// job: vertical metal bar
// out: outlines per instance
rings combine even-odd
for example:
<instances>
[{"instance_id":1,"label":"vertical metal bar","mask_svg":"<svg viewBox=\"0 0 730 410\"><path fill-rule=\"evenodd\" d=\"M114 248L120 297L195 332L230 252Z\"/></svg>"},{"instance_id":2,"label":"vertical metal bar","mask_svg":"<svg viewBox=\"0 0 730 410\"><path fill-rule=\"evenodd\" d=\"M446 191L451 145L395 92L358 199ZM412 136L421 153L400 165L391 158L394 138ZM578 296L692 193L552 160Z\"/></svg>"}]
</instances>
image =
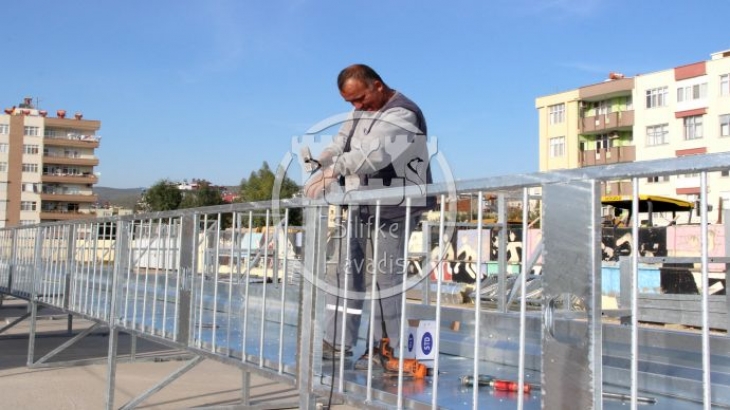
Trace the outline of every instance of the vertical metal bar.
<instances>
[{"instance_id":1,"label":"vertical metal bar","mask_svg":"<svg viewBox=\"0 0 730 410\"><path fill-rule=\"evenodd\" d=\"M82 260L83 261L82 272L85 282L83 301L83 312L89 315L90 311L90 307L91 280L91 274L90 269L91 265L89 262L90 253L88 248L89 246L89 238L88 235L84 242L84 250ZM98 226L98 224L94 224L91 226Z\"/></svg>"},{"instance_id":2,"label":"vertical metal bar","mask_svg":"<svg viewBox=\"0 0 730 410\"><path fill-rule=\"evenodd\" d=\"M632 222L632 229L631 275L630 299L631 313L631 325L630 378L631 410L636 410L638 405L638 355L639 355L638 342L639 323L638 292L639 256L639 182L638 178L632 178L632 208L631 215L633 215Z\"/></svg>"},{"instance_id":3,"label":"vertical metal bar","mask_svg":"<svg viewBox=\"0 0 730 410\"><path fill-rule=\"evenodd\" d=\"M179 239L179 266L178 279L176 284L177 288L175 323L173 332L175 339L178 343L189 344L193 330L191 320L193 310L192 295L193 279L195 268L195 257L197 241L196 231L197 219L196 214L186 214L181 217Z\"/></svg>"},{"instance_id":4,"label":"vertical metal bar","mask_svg":"<svg viewBox=\"0 0 730 410\"><path fill-rule=\"evenodd\" d=\"M131 274L133 266L130 259L128 264L128 268L126 272L126 278L124 288L125 291L124 296L124 307L122 317L123 315L125 323L130 323L129 317L129 305L131 298L130 299L131 285ZM135 235L134 232L136 228L136 224L133 220L130 225L129 229L131 230L132 238L133 239ZM128 254L128 257L131 258L136 249L132 248ZM115 261L121 257L120 255L115 255ZM117 232L117 240L119 240L118 236L119 232Z\"/></svg>"},{"instance_id":5,"label":"vertical metal bar","mask_svg":"<svg viewBox=\"0 0 730 410\"><path fill-rule=\"evenodd\" d=\"M78 310L79 300L79 285L77 256L77 242L80 230L77 226L74 225L69 233L69 247L68 251L69 261L67 275L70 289L67 298L68 303L67 304L69 309L74 308Z\"/></svg>"},{"instance_id":6,"label":"vertical metal bar","mask_svg":"<svg viewBox=\"0 0 730 410\"><path fill-rule=\"evenodd\" d=\"M164 259L163 265L165 278L164 279L164 286L162 311L162 327L161 334L163 337L167 337L167 324L168 302L169 304L168 294L170 274L171 271L176 270L179 275L180 269L176 269L175 261L170 258L174 258L174 248L172 248L172 234L174 226L173 218L169 217L167 220L167 231L165 236L164 249L162 256ZM177 301L178 296L176 291L175 301ZM179 289L176 282L175 288Z\"/></svg>"},{"instance_id":7,"label":"vertical metal bar","mask_svg":"<svg viewBox=\"0 0 730 410\"><path fill-rule=\"evenodd\" d=\"M51 281L51 277L47 277L47 273L43 266L43 257L46 246L45 241L40 244L40 250L37 256L39 261L41 268L38 273L40 279L39 284L39 288L40 293L39 298L42 298L48 302L52 303L51 296L52 294L50 289ZM39 231L44 231L51 228L43 227L38 227ZM50 271L51 267L50 265L46 267Z\"/></svg>"},{"instance_id":8,"label":"vertical metal bar","mask_svg":"<svg viewBox=\"0 0 730 410\"><path fill-rule=\"evenodd\" d=\"M406 334L407 302L406 298L407 288L408 258L410 230L411 208L411 204L412 198L408 197L406 200L406 208L405 225L402 234L404 239L403 260L403 269L401 273L402 277L401 300L400 336L399 345L399 367L397 387L397 403L396 408L403 409L403 396L404 360L406 340L405 336Z\"/></svg>"},{"instance_id":9,"label":"vertical metal bar","mask_svg":"<svg viewBox=\"0 0 730 410\"><path fill-rule=\"evenodd\" d=\"M217 339L217 330L218 326L217 323L219 296L218 292L219 284L219 276L220 268L219 264L220 256L219 252L220 246L220 235L222 220L222 216L220 212L217 215L217 219L215 233L215 240L213 252L214 260L211 264L215 270L214 274L213 305L212 309L211 346L211 351L216 353Z\"/></svg>"},{"instance_id":10,"label":"vertical metal bar","mask_svg":"<svg viewBox=\"0 0 730 410\"><path fill-rule=\"evenodd\" d=\"M268 270L268 263L269 261L268 252L270 237L270 210L267 208L265 219L264 247L263 268L263 279L261 301L261 320L259 338L259 366L263 368L264 362L264 341L266 318L267 292Z\"/></svg>"},{"instance_id":11,"label":"vertical metal bar","mask_svg":"<svg viewBox=\"0 0 730 410\"><path fill-rule=\"evenodd\" d=\"M376 311L376 297L379 297L379 292L377 292L377 285L379 260L377 260L379 249L379 236L378 229L380 225L381 199L376 200L376 210L374 227L375 231L373 243L373 267L372 280L370 288L370 311L369 324L368 341L367 345L369 358L373 357L374 349L373 343ZM372 402L373 394L372 380L373 378L373 364L372 360L368 360L366 394L366 402ZM385 313L382 311L381 316Z\"/></svg>"},{"instance_id":12,"label":"vertical metal bar","mask_svg":"<svg viewBox=\"0 0 730 410\"><path fill-rule=\"evenodd\" d=\"M103 279L102 275L101 268L98 263L99 242L100 240L99 236L99 232L97 231L94 236L92 258L92 269L94 273L94 280L96 288L96 306L94 310L96 317L103 320L103 316L101 314L102 290L103 288L102 283Z\"/></svg>"},{"instance_id":13,"label":"vertical metal bar","mask_svg":"<svg viewBox=\"0 0 730 410\"><path fill-rule=\"evenodd\" d=\"M518 392L524 392L525 362L526 325L527 285L527 277L529 274L528 255L530 255L529 228L529 214L530 200L528 188L523 188L522 230L522 248L520 284L520 314L519 319L520 323L519 330L518 359ZM518 394L518 409L523 409L524 405L524 394Z\"/></svg>"},{"instance_id":14,"label":"vertical metal bar","mask_svg":"<svg viewBox=\"0 0 730 410\"><path fill-rule=\"evenodd\" d=\"M440 204L439 239L439 259L436 292L436 315L435 319L436 325L436 334L434 338L433 348L436 353L434 357L433 366L433 375L432 382L433 388L431 405L433 409L438 408L438 397L440 353L440 333L442 292L443 274L443 259L445 258L446 252L442 245L445 232L446 196L441 194ZM504 300L504 296L501 296L502 303Z\"/></svg>"},{"instance_id":15,"label":"vertical metal bar","mask_svg":"<svg viewBox=\"0 0 730 410\"><path fill-rule=\"evenodd\" d=\"M154 248L156 264L155 263L154 274L152 302L151 323L151 334L157 334L156 328L157 323L156 319L157 315L158 295L159 279L160 272L165 272L164 267L164 259L161 259L162 253L162 242L163 218L158 219L155 241L156 245Z\"/></svg>"},{"instance_id":16,"label":"vertical metal bar","mask_svg":"<svg viewBox=\"0 0 730 410\"><path fill-rule=\"evenodd\" d=\"M34 297L29 299L30 310L31 312L28 346L27 367L31 367L34 362L34 354L35 342L37 319L37 303Z\"/></svg>"},{"instance_id":17,"label":"vertical metal bar","mask_svg":"<svg viewBox=\"0 0 730 410\"><path fill-rule=\"evenodd\" d=\"M435 265L431 259L432 254L431 249L431 225L426 219L422 226L422 249L425 253L424 261L421 267L423 272L426 277L422 284L422 292L421 303L429 307L431 303L430 280L429 276L431 267L433 266L436 273L438 272L438 265L440 262L440 255L438 256ZM443 239L444 238L438 238L438 247Z\"/></svg>"},{"instance_id":18,"label":"vertical metal bar","mask_svg":"<svg viewBox=\"0 0 730 410\"><path fill-rule=\"evenodd\" d=\"M284 364L283 357L284 337L286 302L287 284L289 253L289 208L285 208L284 213L284 247L283 274L281 280L280 318L279 339L278 364L278 373L283 373Z\"/></svg>"},{"instance_id":19,"label":"vertical metal bar","mask_svg":"<svg viewBox=\"0 0 730 410\"><path fill-rule=\"evenodd\" d=\"M600 183L594 180L550 184L543 186L543 211L544 257L543 288L545 303L543 309L544 327L542 341L542 378L543 408L573 408L601 410L602 406L602 332L601 322ZM573 295L585 304L585 320L557 320L556 315L563 313L556 306L566 294ZM584 331L584 335L576 338L570 330Z\"/></svg>"},{"instance_id":20,"label":"vertical metal bar","mask_svg":"<svg viewBox=\"0 0 730 410\"><path fill-rule=\"evenodd\" d=\"M233 345L231 341L231 334L233 301L234 269L233 260L234 262L235 239L237 231L238 223L237 213L233 211L232 216L231 236L230 241L228 271L229 269L228 292L228 303L226 311L226 345L228 348L229 357L233 349Z\"/></svg>"},{"instance_id":21,"label":"vertical metal bar","mask_svg":"<svg viewBox=\"0 0 730 410\"><path fill-rule=\"evenodd\" d=\"M498 236L498 294L497 300L499 312L505 313L507 309L506 299L507 291L506 283L507 279L507 270L506 251L508 232L507 208L504 193L498 193L498 209L497 222L499 227Z\"/></svg>"},{"instance_id":22,"label":"vertical metal bar","mask_svg":"<svg viewBox=\"0 0 730 410\"><path fill-rule=\"evenodd\" d=\"M135 248L137 254L135 259L136 263L134 265L130 265L130 268L134 269L135 273L133 305L132 328L137 329L137 313L139 302L138 298L140 285L139 283L140 279L140 268L142 257L142 249L140 245ZM140 220L138 228L139 230L138 239L137 243L141 245L144 237L144 220Z\"/></svg>"},{"instance_id":23,"label":"vertical metal bar","mask_svg":"<svg viewBox=\"0 0 730 410\"><path fill-rule=\"evenodd\" d=\"M117 353L118 345L118 328L113 325L109 332L109 344L107 362L107 384L106 407L107 410L111 410L115 408L114 403L116 376Z\"/></svg>"},{"instance_id":24,"label":"vertical metal bar","mask_svg":"<svg viewBox=\"0 0 730 410\"><path fill-rule=\"evenodd\" d=\"M200 274L200 289L198 299L199 307L198 305L197 332L197 342L195 346L202 347L202 335L204 316L204 301L205 277L207 272L205 260L207 254L208 244L208 216L206 213L203 217L203 228L202 237L203 243L202 247L203 251L203 263ZM195 262L194 267L197 273L198 265L197 256L199 252L194 252ZM198 235L196 235L196 243L198 240Z\"/></svg>"},{"instance_id":25,"label":"vertical metal bar","mask_svg":"<svg viewBox=\"0 0 730 410\"><path fill-rule=\"evenodd\" d=\"M350 280L353 276L352 269L353 264L351 258L351 241L353 238L353 212L352 207L347 207L347 229L344 236L340 233L337 239L340 246L343 239L345 240L345 252L346 256L344 266L344 290L342 311L340 345L343 350L346 342L346 333L350 294ZM338 360L339 367L338 371L339 375L338 392L344 392L344 382L345 360ZM339 274L338 270L342 269L341 252L338 248L336 258L335 275ZM339 218L339 222L335 228L336 230L342 226L342 208L338 205L335 211L336 218ZM336 312L341 307L335 306ZM340 288L334 291L339 292ZM365 263L362 268L365 269Z\"/></svg>"},{"instance_id":26,"label":"vertical metal bar","mask_svg":"<svg viewBox=\"0 0 730 410\"><path fill-rule=\"evenodd\" d=\"M476 280L475 284L476 296L474 311L474 347L473 370L473 380L478 381L480 370L479 366L480 358L481 310L481 297L480 295L482 283L481 273L483 264L483 255L482 251L483 243L483 211L484 205L483 203L484 195L483 191L478 191L477 230L477 244L476 267ZM472 393L472 398L473 402L472 409L479 409L479 397L478 384L474 383L474 387Z\"/></svg>"},{"instance_id":27,"label":"vertical metal bar","mask_svg":"<svg viewBox=\"0 0 730 410\"><path fill-rule=\"evenodd\" d=\"M313 390L314 383L313 379L314 373L313 368L314 364L321 364L321 347L314 346L317 331L316 316L317 283L319 273L325 268L326 230L326 222L321 207L310 207L305 209L305 224L306 230L305 241L304 270L311 275L312 282L304 280L300 281L301 292L299 322L297 366L297 378L300 403L299 407L303 409L314 409L316 405ZM319 358L314 356L319 353Z\"/></svg>"},{"instance_id":28,"label":"vertical metal bar","mask_svg":"<svg viewBox=\"0 0 730 410\"><path fill-rule=\"evenodd\" d=\"M248 317L250 302L250 279L252 266L251 253L251 249L253 245L253 211L249 211L248 218L248 225L247 230L249 237L247 248L247 266L245 274L244 297L244 302L242 332L242 362L248 362L246 347L247 345L248 329Z\"/></svg>"},{"instance_id":29,"label":"vertical metal bar","mask_svg":"<svg viewBox=\"0 0 730 410\"><path fill-rule=\"evenodd\" d=\"M124 271L129 269L127 256L130 252L130 248L129 223L122 221L117 221L116 226L115 260L111 278L112 286L112 291L110 303L109 331L109 339L107 377L107 393L106 408L110 410L114 408L114 402L116 375L117 354L118 344L118 327L120 319L120 313L118 308L119 298L122 294L121 279Z\"/></svg>"},{"instance_id":30,"label":"vertical metal bar","mask_svg":"<svg viewBox=\"0 0 730 410\"><path fill-rule=\"evenodd\" d=\"M32 267L30 289L31 291L29 300L31 305L31 326L29 338L28 367L32 366L34 359L34 350L38 308L37 304L38 300L39 282L42 272L39 271L42 269L42 257L41 259L43 240L43 228L37 227L30 232L35 232L35 244L31 260L33 263Z\"/></svg>"},{"instance_id":31,"label":"vertical metal bar","mask_svg":"<svg viewBox=\"0 0 730 410\"><path fill-rule=\"evenodd\" d=\"M700 183L701 187L700 191L701 239L701 257L702 291L701 299L702 307L702 358L703 380L703 404L705 410L709 410L712 405L712 398L711 393L712 389L711 370L711 365L710 360L711 356L709 331L710 327L709 320L709 273L708 250L708 228L709 230L707 198L708 193L707 184L707 171L700 172Z\"/></svg>"},{"instance_id":32,"label":"vertical metal bar","mask_svg":"<svg viewBox=\"0 0 730 410\"><path fill-rule=\"evenodd\" d=\"M75 233L78 225L70 225L62 237L66 243L66 249L63 273L65 285L65 292L63 304L64 308L69 309L71 305L72 295L74 283L73 280L75 262L74 264L75 250Z\"/></svg>"},{"instance_id":33,"label":"vertical metal bar","mask_svg":"<svg viewBox=\"0 0 730 410\"><path fill-rule=\"evenodd\" d=\"M246 371L247 370L242 370L242 382L241 401L241 405L246 407L250 406L251 400L251 376L250 372Z\"/></svg>"},{"instance_id":34,"label":"vertical metal bar","mask_svg":"<svg viewBox=\"0 0 730 410\"><path fill-rule=\"evenodd\" d=\"M144 285L142 297L142 310L141 331L146 332L148 318L147 314L147 310L149 291L149 278L151 261L152 245L153 235L152 231L154 222L153 218L146 221L147 225L147 232L146 261L144 272Z\"/></svg>"}]
</instances>

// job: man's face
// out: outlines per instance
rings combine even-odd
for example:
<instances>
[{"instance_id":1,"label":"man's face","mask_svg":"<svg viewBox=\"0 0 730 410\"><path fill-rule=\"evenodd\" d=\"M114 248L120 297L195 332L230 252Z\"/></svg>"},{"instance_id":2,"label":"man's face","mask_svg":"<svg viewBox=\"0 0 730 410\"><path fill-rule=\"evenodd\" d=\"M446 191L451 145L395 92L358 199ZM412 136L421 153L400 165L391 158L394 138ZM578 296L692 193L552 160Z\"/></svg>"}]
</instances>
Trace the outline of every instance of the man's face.
<instances>
[{"instance_id":1,"label":"man's face","mask_svg":"<svg viewBox=\"0 0 730 410\"><path fill-rule=\"evenodd\" d=\"M356 110L367 111L376 111L383 107L387 101L384 85L379 81L373 81L370 85L358 79L349 79L345 81L340 92L344 100L352 104Z\"/></svg>"}]
</instances>

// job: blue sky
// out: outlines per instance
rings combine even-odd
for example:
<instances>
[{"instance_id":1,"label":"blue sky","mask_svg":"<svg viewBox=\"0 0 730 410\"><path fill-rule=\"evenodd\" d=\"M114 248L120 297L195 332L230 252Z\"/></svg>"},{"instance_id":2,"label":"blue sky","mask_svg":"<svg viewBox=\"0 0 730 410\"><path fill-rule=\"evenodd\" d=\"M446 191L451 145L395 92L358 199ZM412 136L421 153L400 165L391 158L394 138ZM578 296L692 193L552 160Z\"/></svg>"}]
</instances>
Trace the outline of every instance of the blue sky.
<instances>
[{"instance_id":1,"label":"blue sky","mask_svg":"<svg viewBox=\"0 0 730 410\"><path fill-rule=\"evenodd\" d=\"M6 2L2 8L1 105L8 108L28 96L39 99L39 106L52 113L62 108L102 122L99 160L100 186L120 188L146 187L163 178L177 180L202 178L221 185L236 185L266 161L274 168L290 149L291 139L325 118L349 110L336 89L335 79L340 69L354 62L370 64L392 86L418 102L426 115L430 134L439 138L439 148L457 180L538 171L538 121L534 98L603 81L612 70L630 76L709 59L710 53L730 48L727 32L728 1L592 0L387 1L301 0L238 1L234 0L137 0L117 1L79 0L66 2Z\"/></svg>"}]
</instances>

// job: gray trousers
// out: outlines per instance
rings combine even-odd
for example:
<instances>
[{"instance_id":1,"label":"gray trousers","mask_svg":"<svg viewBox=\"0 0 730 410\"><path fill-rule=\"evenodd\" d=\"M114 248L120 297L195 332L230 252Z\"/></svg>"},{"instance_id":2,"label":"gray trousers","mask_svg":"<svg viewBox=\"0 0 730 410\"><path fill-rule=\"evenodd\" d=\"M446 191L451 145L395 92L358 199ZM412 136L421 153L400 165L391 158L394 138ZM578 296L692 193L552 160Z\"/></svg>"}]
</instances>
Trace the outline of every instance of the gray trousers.
<instances>
[{"instance_id":1,"label":"gray trousers","mask_svg":"<svg viewBox=\"0 0 730 410\"><path fill-rule=\"evenodd\" d=\"M345 348L351 348L356 344L364 306L369 309L371 305L371 297L375 297L374 305L375 311L370 317L374 322L373 342L378 344L383 336L384 325L391 347L397 346L400 338L402 285L405 273L404 247L407 240L404 220L381 222L380 226L375 226L374 218L364 220L356 216L351 223L344 222L337 227L328 244L329 250L333 258L339 258L334 269L328 269L325 282L338 292L328 292L326 296L325 333L325 340L332 345L340 348L343 331ZM410 224L410 230L414 230L416 217ZM372 286L374 276L376 280L376 286ZM377 255L372 254L377 245ZM345 320L343 329L343 314Z\"/></svg>"}]
</instances>

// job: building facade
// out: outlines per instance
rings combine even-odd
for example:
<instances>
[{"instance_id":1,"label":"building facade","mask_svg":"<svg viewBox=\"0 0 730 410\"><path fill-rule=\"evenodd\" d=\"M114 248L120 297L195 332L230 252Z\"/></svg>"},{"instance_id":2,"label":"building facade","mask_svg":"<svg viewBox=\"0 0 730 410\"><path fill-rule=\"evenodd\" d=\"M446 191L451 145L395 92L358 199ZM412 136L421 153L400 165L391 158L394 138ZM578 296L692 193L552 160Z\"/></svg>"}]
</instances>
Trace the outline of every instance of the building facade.
<instances>
[{"instance_id":1,"label":"building facade","mask_svg":"<svg viewBox=\"0 0 730 410\"><path fill-rule=\"evenodd\" d=\"M93 208L98 199L93 193L93 185L99 181L93 170L100 162L95 156L95 149L99 147L100 139L97 133L101 126L100 121L83 119L81 112L68 119L64 110L58 110L55 117L49 117L47 111L34 108L31 98L26 98L20 105L5 109L0 116L0 227L94 217Z\"/></svg>"},{"instance_id":2,"label":"building facade","mask_svg":"<svg viewBox=\"0 0 730 410\"><path fill-rule=\"evenodd\" d=\"M683 65L652 73L628 77L618 73L610 73L607 81L556 94L536 98L539 117L540 170L544 171L667 158L707 153L730 151L730 50L712 54L709 60ZM687 175L650 177L641 180L639 188L642 194L672 197L699 204L700 180L698 173ZM708 174L708 201L710 222L720 222L721 209L730 207L730 178L727 171ZM609 181L602 186L602 195L631 195L631 181Z\"/></svg>"}]
</instances>

